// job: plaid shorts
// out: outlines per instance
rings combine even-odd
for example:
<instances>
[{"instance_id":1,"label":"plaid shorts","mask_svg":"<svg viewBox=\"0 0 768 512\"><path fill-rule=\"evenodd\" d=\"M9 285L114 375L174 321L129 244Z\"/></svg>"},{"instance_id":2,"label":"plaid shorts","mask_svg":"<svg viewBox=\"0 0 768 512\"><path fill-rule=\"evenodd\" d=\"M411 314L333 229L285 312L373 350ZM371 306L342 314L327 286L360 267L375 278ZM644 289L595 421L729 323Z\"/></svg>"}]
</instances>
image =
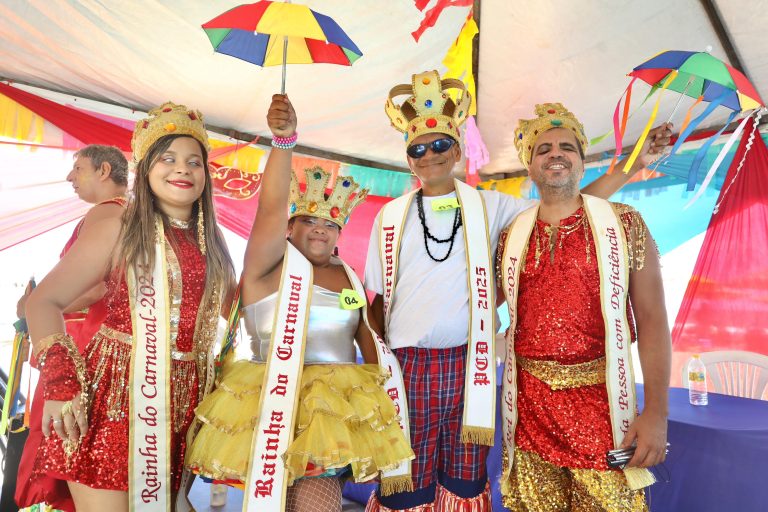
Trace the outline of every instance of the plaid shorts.
<instances>
[{"instance_id":1,"label":"plaid shorts","mask_svg":"<svg viewBox=\"0 0 768 512\"><path fill-rule=\"evenodd\" d=\"M394 350L402 369L408 404L412 447L416 457L412 464L412 473L415 490L426 488L439 481L450 490L443 477L468 481L486 481L486 460L490 447L482 445L466 444L461 441L462 420L464 405L464 391L467 345L446 349L431 349L408 347Z\"/></svg>"}]
</instances>

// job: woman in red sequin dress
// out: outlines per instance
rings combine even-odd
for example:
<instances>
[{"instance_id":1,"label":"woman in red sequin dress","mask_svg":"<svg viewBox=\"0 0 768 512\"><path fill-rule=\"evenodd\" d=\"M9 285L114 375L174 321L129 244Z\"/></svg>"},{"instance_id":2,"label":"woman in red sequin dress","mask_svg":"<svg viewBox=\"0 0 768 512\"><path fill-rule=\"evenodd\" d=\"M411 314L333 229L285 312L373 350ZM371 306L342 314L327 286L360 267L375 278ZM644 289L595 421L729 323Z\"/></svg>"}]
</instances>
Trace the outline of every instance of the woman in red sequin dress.
<instances>
[{"instance_id":1,"label":"woman in red sequin dress","mask_svg":"<svg viewBox=\"0 0 768 512\"><path fill-rule=\"evenodd\" d=\"M28 299L27 312L33 348L41 364L41 384L44 388L43 432L47 436L36 459L34 474L65 480L77 510L127 510L131 488L139 483L131 461L140 457L139 449L129 455L130 441L143 403L134 412L130 406L134 381L155 383L159 368L135 362L140 340L134 329L147 314L137 300L148 278L166 296L158 297L157 316L170 344L167 365L161 357L164 347L159 334L153 361L169 372L167 400L158 415L160 426L169 424L167 445L155 448L168 454L171 469L166 481L153 475L158 495L169 488L167 506L160 507L149 498L133 509L172 510L181 485L186 433L193 419L195 406L212 384L212 350L221 303L232 293L233 269L222 235L216 228L210 177L207 171L207 137L200 113L169 102L150 112L150 118L138 123L131 143L137 163L133 192L135 197L122 219L105 219L83 235ZM81 357L70 337L63 334L62 306L106 277L107 289L104 299L107 309L106 318ZM166 270L148 275L145 268ZM166 257L154 265L160 254Z\"/></svg>"}]
</instances>

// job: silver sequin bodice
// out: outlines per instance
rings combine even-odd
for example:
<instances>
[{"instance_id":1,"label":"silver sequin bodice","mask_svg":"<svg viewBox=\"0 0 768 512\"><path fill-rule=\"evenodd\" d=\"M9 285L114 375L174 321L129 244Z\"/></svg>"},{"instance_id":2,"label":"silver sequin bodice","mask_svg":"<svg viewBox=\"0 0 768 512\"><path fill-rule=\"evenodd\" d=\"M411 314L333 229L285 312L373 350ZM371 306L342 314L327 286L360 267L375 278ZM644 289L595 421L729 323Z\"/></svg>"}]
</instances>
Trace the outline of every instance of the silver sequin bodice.
<instances>
[{"instance_id":1,"label":"silver sequin bodice","mask_svg":"<svg viewBox=\"0 0 768 512\"><path fill-rule=\"evenodd\" d=\"M314 284L311 298L310 315L306 338L304 363L355 363L356 354L353 342L360 318L360 310L343 310L339 304L339 294L318 286ZM267 361L277 300L277 291L257 302L242 308L246 331L250 338L253 360L262 362Z\"/></svg>"}]
</instances>

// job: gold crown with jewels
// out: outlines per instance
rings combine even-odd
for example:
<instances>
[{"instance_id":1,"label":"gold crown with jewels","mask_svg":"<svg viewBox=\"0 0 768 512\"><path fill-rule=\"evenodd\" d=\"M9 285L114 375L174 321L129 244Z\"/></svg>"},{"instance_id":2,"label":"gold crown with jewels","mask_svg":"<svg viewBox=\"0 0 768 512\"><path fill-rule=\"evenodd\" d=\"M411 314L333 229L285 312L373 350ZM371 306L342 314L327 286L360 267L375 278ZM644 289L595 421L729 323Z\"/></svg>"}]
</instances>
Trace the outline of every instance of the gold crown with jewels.
<instances>
[{"instance_id":1,"label":"gold crown with jewels","mask_svg":"<svg viewBox=\"0 0 768 512\"><path fill-rule=\"evenodd\" d=\"M347 223L352 210L363 202L368 193L368 189L359 189L359 185L352 177L338 176L330 193L326 194L331 175L318 166L312 168L304 169L306 187L303 194L296 173L292 171L291 176L289 218L304 215L322 218L335 223L341 228Z\"/></svg>"},{"instance_id":2,"label":"gold crown with jewels","mask_svg":"<svg viewBox=\"0 0 768 512\"><path fill-rule=\"evenodd\" d=\"M536 118L528 120L520 119L515 132L515 143L521 163L528 169L530 164L533 148L539 135L553 128L563 128L570 129L574 134L584 153L588 144L583 125L579 122L577 118L560 103L547 103L535 105Z\"/></svg>"},{"instance_id":3,"label":"gold crown with jewels","mask_svg":"<svg viewBox=\"0 0 768 512\"><path fill-rule=\"evenodd\" d=\"M446 134L459 141L461 137L460 126L467 120L472 99L463 82L457 79L441 79L437 70L413 75L411 84L402 84L391 88L385 107L385 111L393 127L404 134L406 145L422 134L437 133ZM396 96L411 95L402 105L398 106L393 102ZM458 101L454 102L447 92L452 89L460 90Z\"/></svg>"},{"instance_id":4,"label":"gold crown with jewels","mask_svg":"<svg viewBox=\"0 0 768 512\"><path fill-rule=\"evenodd\" d=\"M149 111L149 117L136 123L131 143L134 161L138 162L145 156L152 145L160 138L167 135L186 135L194 138L204 147L206 151L210 151L207 132L204 123L203 115L200 111L187 108L185 105L178 105L171 102L167 102Z\"/></svg>"}]
</instances>

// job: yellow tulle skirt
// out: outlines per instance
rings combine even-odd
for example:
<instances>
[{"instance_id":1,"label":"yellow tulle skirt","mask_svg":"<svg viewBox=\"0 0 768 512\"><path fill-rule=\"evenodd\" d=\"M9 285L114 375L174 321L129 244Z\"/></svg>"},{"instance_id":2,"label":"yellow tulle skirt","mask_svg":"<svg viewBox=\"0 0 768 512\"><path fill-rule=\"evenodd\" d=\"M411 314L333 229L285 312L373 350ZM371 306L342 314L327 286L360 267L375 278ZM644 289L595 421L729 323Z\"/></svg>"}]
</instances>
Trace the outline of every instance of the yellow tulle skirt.
<instances>
[{"instance_id":1,"label":"yellow tulle skirt","mask_svg":"<svg viewBox=\"0 0 768 512\"><path fill-rule=\"evenodd\" d=\"M393 468L403 461L414 459L414 454L399 426L395 406L382 386L386 377L379 365L333 364L305 365L303 371L294 439L283 457L287 472L288 486L301 477L333 474L347 468L356 482L369 481L378 476L380 471ZM199 475L218 481L236 485L246 480L253 433L258 420L258 409L265 365L245 360L231 361L225 362L215 390L198 405L196 414L201 426L186 454L186 466ZM395 484L394 492L402 485Z\"/></svg>"}]
</instances>

